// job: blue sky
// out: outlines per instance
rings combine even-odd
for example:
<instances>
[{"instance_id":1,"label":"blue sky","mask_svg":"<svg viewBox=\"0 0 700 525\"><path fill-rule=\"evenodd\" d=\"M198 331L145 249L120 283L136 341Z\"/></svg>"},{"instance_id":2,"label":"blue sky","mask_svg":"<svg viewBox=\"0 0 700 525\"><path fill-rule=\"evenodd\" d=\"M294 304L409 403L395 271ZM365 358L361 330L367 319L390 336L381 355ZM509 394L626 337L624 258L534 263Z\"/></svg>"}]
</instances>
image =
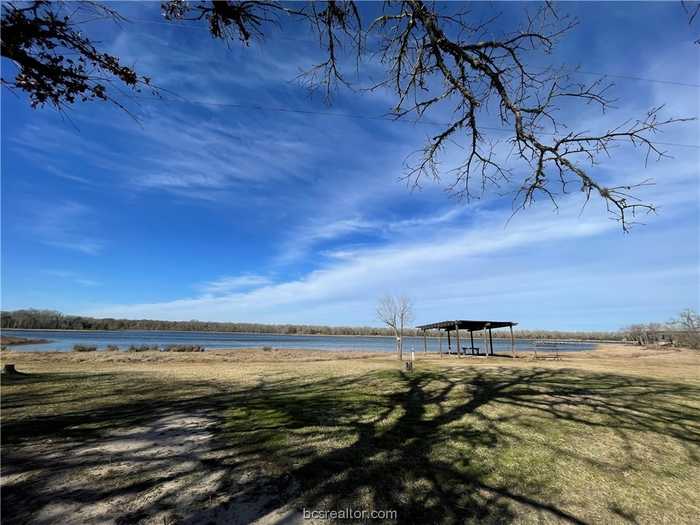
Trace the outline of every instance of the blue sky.
<instances>
[{"instance_id":1,"label":"blue sky","mask_svg":"<svg viewBox=\"0 0 700 525\"><path fill-rule=\"evenodd\" d=\"M512 319L527 328L609 330L636 322L665 321L685 307L700 308L700 128L698 122L677 125L658 139L697 147L666 146L673 158L644 165L643 155L622 147L591 171L603 180L624 183L653 178L656 184L638 192L660 210L627 234L593 202L581 213L581 195L562 196L558 212L543 201L509 220L512 196L492 191L469 204L449 197L443 185L427 181L413 192L401 180L406 159L436 127L358 118L386 114L393 100L389 93L339 91L331 108L295 80L300 70L320 57L313 41L297 26L271 31L266 41L247 48L210 39L204 28L163 23L154 3L118 6L133 21L122 26L94 26L103 45L161 86L192 102L140 98L130 103L139 124L115 108L95 103L74 106L65 118L48 108L31 110L23 97L2 92L2 309L49 308L73 314L159 319L377 325L374 310L377 299L386 292L411 296L417 324L448 318ZM580 26L562 43L550 60L592 72L700 84L700 51L680 7L674 3L564 4L562 9L580 18ZM663 103L668 116L700 116L700 88L615 78L617 108L603 115L589 107L563 114L569 125L584 129L604 129ZM522 4L500 4L503 28L522 15ZM378 65L369 58L358 84L379 73ZM445 151L445 165L459 161L459 148ZM312 114L263 110L251 106L309 110ZM475 16L494 8L483 3Z\"/></svg>"}]
</instances>

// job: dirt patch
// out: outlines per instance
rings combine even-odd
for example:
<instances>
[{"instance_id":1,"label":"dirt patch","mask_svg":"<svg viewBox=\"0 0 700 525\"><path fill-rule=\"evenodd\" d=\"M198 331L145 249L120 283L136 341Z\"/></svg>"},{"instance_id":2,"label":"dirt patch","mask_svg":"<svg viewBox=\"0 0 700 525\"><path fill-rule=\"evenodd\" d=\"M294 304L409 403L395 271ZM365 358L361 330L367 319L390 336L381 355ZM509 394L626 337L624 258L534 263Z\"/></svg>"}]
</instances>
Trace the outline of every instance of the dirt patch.
<instances>
[{"instance_id":1,"label":"dirt patch","mask_svg":"<svg viewBox=\"0 0 700 525\"><path fill-rule=\"evenodd\" d=\"M155 417L150 423L109 430L98 440L76 442L70 439L18 446L5 452L3 474L1 482L4 497L25 510L26 514L19 514L19 509L3 509L5 516L36 524L73 523L90 524L159 524L258 523L301 522L301 516L292 507L276 505L281 491L287 495L296 487L267 487L243 461L237 469L237 458L231 457L231 450L216 447L214 430L218 419L201 412L191 414L179 413ZM32 486L31 493L39 496L23 503L21 493L26 486Z\"/></svg>"}]
</instances>

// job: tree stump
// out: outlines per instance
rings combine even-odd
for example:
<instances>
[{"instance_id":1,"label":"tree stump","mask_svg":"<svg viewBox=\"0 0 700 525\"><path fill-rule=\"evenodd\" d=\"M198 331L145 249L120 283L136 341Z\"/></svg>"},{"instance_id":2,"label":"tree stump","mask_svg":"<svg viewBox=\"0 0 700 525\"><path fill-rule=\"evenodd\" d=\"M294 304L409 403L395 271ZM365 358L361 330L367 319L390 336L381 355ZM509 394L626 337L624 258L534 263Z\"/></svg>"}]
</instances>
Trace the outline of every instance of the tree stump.
<instances>
[{"instance_id":1,"label":"tree stump","mask_svg":"<svg viewBox=\"0 0 700 525\"><path fill-rule=\"evenodd\" d=\"M2 369L2 374L5 375L20 375L22 374L18 371L17 371L14 364L5 364Z\"/></svg>"}]
</instances>

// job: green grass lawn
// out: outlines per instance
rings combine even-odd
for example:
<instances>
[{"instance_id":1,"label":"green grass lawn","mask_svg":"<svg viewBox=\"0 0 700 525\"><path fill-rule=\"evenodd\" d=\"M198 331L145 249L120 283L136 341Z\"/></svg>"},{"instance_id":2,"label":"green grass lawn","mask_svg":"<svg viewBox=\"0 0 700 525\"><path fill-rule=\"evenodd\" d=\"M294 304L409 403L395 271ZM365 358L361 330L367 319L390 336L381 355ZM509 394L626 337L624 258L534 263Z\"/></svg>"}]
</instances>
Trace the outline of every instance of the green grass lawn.
<instances>
[{"instance_id":1,"label":"green grass lawn","mask_svg":"<svg viewBox=\"0 0 700 525\"><path fill-rule=\"evenodd\" d=\"M124 507L110 507L115 522L216 522L238 507L247 509L245 521L261 518L272 509L396 509L400 523L504 523L508 522L639 523L697 523L700 470L700 388L693 382L572 369L449 365L430 363L409 374L389 368L342 374L304 373L299 364L267 373L256 370L246 381L162 377L148 372L44 372L2 382L2 468L5 479L2 493L3 519L8 522L41 521L37 515L68 519L61 512L79 512L82 505L111 501L129 501ZM138 455L133 447L107 455L98 447L122 430L141 427L171 414L193 414L210 421L211 436L204 447L166 458ZM178 494L184 489L206 486L207 490L185 501ZM45 514L57 498L64 504ZM125 472L119 462L137 465Z\"/></svg>"}]
</instances>

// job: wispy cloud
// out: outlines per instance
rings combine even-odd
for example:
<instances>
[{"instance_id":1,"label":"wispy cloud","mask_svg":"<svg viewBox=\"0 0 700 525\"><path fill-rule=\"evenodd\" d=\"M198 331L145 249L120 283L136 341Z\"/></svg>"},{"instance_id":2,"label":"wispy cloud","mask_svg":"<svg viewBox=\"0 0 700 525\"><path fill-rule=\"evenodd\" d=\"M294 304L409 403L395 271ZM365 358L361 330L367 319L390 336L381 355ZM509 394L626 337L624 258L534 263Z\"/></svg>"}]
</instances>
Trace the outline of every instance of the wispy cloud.
<instances>
[{"instance_id":1,"label":"wispy cloud","mask_svg":"<svg viewBox=\"0 0 700 525\"><path fill-rule=\"evenodd\" d=\"M99 286L102 284L99 282L94 280L78 278L74 281L78 284L88 287L94 287Z\"/></svg>"},{"instance_id":2,"label":"wispy cloud","mask_svg":"<svg viewBox=\"0 0 700 525\"><path fill-rule=\"evenodd\" d=\"M289 233L280 253L276 259L276 264L284 264L293 262L305 256L312 248L325 241L336 240L348 235L355 234L359 232L371 232L376 230L377 222L356 218L339 219L328 222L313 221L294 229Z\"/></svg>"},{"instance_id":3,"label":"wispy cloud","mask_svg":"<svg viewBox=\"0 0 700 525\"><path fill-rule=\"evenodd\" d=\"M66 281L69 281L84 287L96 287L101 286L101 283L97 280L86 278L75 272L64 270L44 270L43 273L50 276Z\"/></svg>"},{"instance_id":4,"label":"wispy cloud","mask_svg":"<svg viewBox=\"0 0 700 525\"><path fill-rule=\"evenodd\" d=\"M385 241L412 235L424 235L425 229L439 225L448 225L463 217L467 209L463 204L456 204L434 214L418 216L408 219L376 219L372 220L356 217L322 221L318 219L314 219L288 233L288 237L277 260L279 264L292 262L304 256L311 250L328 241L336 241L359 234L371 236ZM345 246L339 249L321 250L324 255L336 258L346 258L354 252L355 247Z\"/></svg>"},{"instance_id":5,"label":"wispy cloud","mask_svg":"<svg viewBox=\"0 0 700 525\"><path fill-rule=\"evenodd\" d=\"M228 294L239 291L271 284L272 281L268 278L260 275L247 274L236 276L225 276L196 286L196 288L205 294L210 295L217 295Z\"/></svg>"},{"instance_id":6,"label":"wispy cloud","mask_svg":"<svg viewBox=\"0 0 700 525\"><path fill-rule=\"evenodd\" d=\"M577 219L576 214L568 214L565 220L552 221L550 212L542 211L504 230L500 218L491 218L469 228L446 228L436 235L418 240L404 241L356 252L323 268L312 271L300 279L273 284L266 283L247 291L237 291L227 294L162 303L114 306L94 313L109 315L147 316L188 319L195 312L206 313L208 318L268 319L270 313L278 313L281 307L288 312L328 304L370 299L386 291L408 288L429 296L429 290L457 280L463 280L463 274L471 265L479 265L479 258L484 255L500 253L522 246L542 245L567 239L593 237L617 226L602 218ZM211 288L224 291L229 283L239 284L235 278L213 282ZM432 268L441 268L438 273Z\"/></svg>"},{"instance_id":7,"label":"wispy cloud","mask_svg":"<svg viewBox=\"0 0 700 525\"><path fill-rule=\"evenodd\" d=\"M254 129L240 125L226 125L189 116L175 107L171 107L167 115L153 108L140 127L131 122L92 123L105 135L115 134L128 142L122 145L118 141L109 148L104 147L102 136L94 136L71 130L59 123L46 122L43 126L29 126L20 132L14 140L21 154L30 158L44 168L48 160L67 149L87 171L93 172L104 182L108 173L121 185L144 190L166 191L196 199L204 197L208 199L223 192L222 198L230 198L230 194L245 185L248 192L253 185L278 183L285 178L298 178L310 153L309 146L302 140L289 138L273 129ZM86 178L51 165L50 170L57 175L86 182ZM77 122L88 121L95 117L85 116Z\"/></svg>"},{"instance_id":8,"label":"wispy cloud","mask_svg":"<svg viewBox=\"0 0 700 525\"><path fill-rule=\"evenodd\" d=\"M79 252L88 255L97 255L104 249L104 241L83 232L94 228L94 214L92 208L77 202L64 202L59 204L33 201L29 205L29 216L28 230L35 238L44 244Z\"/></svg>"}]
</instances>

